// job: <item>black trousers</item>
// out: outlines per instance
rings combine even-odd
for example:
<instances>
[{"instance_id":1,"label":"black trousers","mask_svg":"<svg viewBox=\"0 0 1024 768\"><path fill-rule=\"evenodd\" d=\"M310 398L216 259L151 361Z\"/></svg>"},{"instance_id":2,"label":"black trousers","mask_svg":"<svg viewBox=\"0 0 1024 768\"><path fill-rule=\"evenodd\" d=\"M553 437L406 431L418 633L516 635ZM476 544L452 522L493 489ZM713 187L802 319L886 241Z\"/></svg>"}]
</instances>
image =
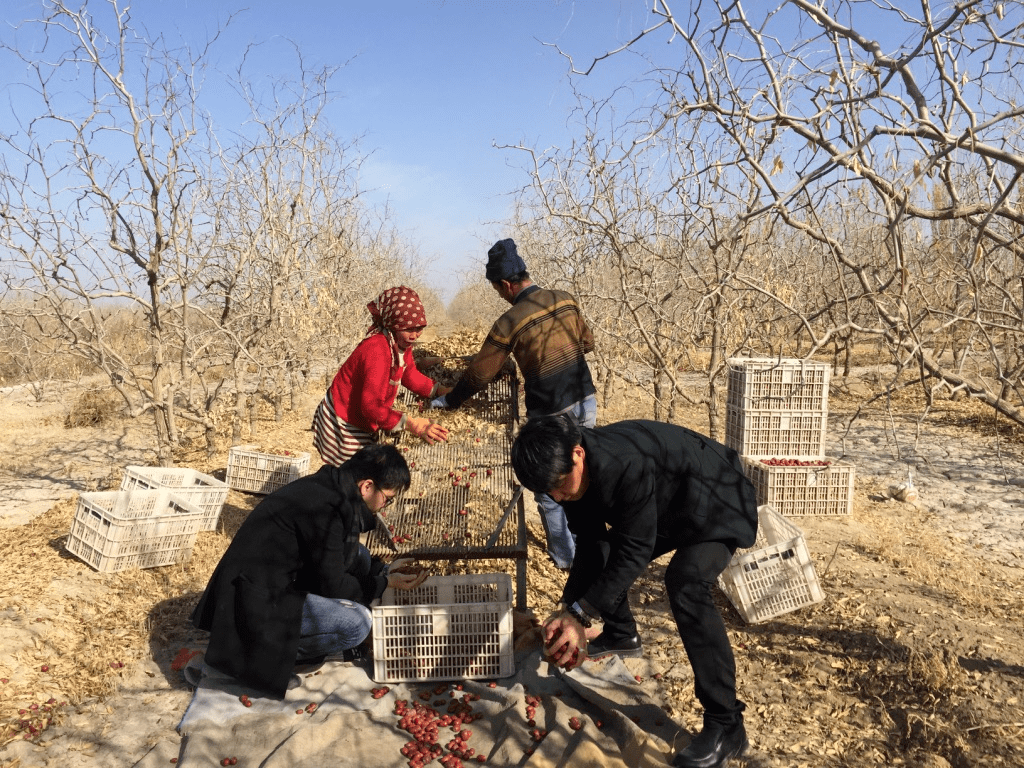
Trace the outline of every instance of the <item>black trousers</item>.
<instances>
[{"instance_id":1,"label":"black trousers","mask_svg":"<svg viewBox=\"0 0 1024 768\"><path fill-rule=\"evenodd\" d=\"M712 589L719 575L729 564L736 547L720 542L706 542L680 547L659 539L651 561L670 551L675 550L666 570L665 583L667 594L679 634L694 675L695 695L703 708L705 722L712 721L728 726L740 722L746 705L736 697L735 660L724 622L713 600ZM604 631L610 639L624 639L637 634L637 624L625 596L612 612L603 612ZM603 569L610 551L609 542L601 542L598 548L578 547L574 569L579 566L580 581L589 582L588 574L594 576Z\"/></svg>"}]
</instances>

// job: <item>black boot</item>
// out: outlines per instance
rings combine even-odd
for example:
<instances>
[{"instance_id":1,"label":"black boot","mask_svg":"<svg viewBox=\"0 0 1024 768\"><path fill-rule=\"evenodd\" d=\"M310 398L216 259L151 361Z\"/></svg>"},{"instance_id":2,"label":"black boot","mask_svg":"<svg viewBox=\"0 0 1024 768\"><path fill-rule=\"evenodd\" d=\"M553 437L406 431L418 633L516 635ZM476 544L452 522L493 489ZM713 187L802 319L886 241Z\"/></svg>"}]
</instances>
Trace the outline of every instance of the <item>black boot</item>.
<instances>
[{"instance_id":1,"label":"black boot","mask_svg":"<svg viewBox=\"0 0 1024 768\"><path fill-rule=\"evenodd\" d=\"M749 746L742 720L734 725L728 726L713 722L706 722L703 729L686 748L676 754L672 761L673 768L724 768L732 758L743 755Z\"/></svg>"},{"instance_id":2,"label":"black boot","mask_svg":"<svg viewBox=\"0 0 1024 768\"><path fill-rule=\"evenodd\" d=\"M635 635L621 639L609 639L604 631L587 644L587 654L589 658L596 659L611 655L617 655L621 657L638 657L642 655L642 642L638 635Z\"/></svg>"},{"instance_id":3,"label":"black boot","mask_svg":"<svg viewBox=\"0 0 1024 768\"><path fill-rule=\"evenodd\" d=\"M342 656L342 660L346 662L358 662L371 657L373 650L373 643L369 637L356 647L344 650Z\"/></svg>"}]
</instances>

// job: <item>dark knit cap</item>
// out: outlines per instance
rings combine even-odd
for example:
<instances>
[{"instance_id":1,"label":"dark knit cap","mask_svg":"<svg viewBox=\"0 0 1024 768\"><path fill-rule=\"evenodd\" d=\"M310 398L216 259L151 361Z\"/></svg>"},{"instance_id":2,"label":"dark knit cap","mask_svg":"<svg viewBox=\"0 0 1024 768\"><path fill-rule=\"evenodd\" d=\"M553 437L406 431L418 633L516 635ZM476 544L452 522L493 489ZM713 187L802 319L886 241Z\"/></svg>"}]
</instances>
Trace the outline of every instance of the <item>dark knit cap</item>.
<instances>
[{"instance_id":1,"label":"dark knit cap","mask_svg":"<svg viewBox=\"0 0 1024 768\"><path fill-rule=\"evenodd\" d=\"M527 270L525 262L518 254L516 246L512 238L497 241L488 251L488 260L486 268L486 279L491 282L495 282L512 278Z\"/></svg>"}]
</instances>

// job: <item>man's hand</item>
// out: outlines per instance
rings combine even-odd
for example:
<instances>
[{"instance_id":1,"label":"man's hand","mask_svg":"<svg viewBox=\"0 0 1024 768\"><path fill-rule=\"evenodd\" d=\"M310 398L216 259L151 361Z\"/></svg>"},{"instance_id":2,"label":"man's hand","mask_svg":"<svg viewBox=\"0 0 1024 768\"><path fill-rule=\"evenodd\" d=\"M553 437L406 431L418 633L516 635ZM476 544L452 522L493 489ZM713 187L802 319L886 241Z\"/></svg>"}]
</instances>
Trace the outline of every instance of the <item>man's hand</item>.
<instances>
[{"instance_id":1,"label":"man's hand","mask_svg":"<svg viewBox=\"0 0 1024 768\"><path fill-rule=\"evenodd\" d=\"M570 671L580 665L586 658L587 639L584 627L568 612L561 612L548 619L544 626L545 652L554 662L558 666Z\"/></svg>"},{"instance_id":2,"label":"man's hand","mask_svg":"<svg viewBox=\"0 0 1024 768\"><path fill-rule=\"evenodd\" d=\"M410 558L404 557L393 561L389 567L388 574L388 586L394 589L412 589L420 585L429 575L427 569Z\"/></svg>"},{"instance_id":3,"label":"man's hand","mask_svg":"<svg viewBox=\"0 0 1024 768\"><path fill-rule=\"evenodd\" d=\"M426 400L425 409L448 409L448 404L445 395L448 393L443 393L439 396L427 401Z\"/></svg>"}]
</instances>

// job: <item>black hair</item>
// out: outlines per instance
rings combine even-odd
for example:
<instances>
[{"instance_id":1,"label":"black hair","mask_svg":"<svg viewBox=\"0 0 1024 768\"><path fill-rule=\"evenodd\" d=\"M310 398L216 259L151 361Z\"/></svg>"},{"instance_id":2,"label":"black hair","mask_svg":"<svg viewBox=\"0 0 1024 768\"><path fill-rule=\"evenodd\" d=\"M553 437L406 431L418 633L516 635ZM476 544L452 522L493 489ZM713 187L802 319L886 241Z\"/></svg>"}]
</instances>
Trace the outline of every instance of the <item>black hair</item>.
<instances>
[{"instance_id":1,"label":"black hair","mask_svg":"<svg viewBox=\"0 0 1024 768\"><path fill-rule=\"evenodd\" d=\"M511 462L516 475L524 487L536 493L544 493L556 487L562 478L573 469L573 449L583 443L579 428L573 420L563 415L529 419L524 425L511 446Z\"/></svg>"},{"instance_id":2,"label":"black hair","mask_svg":"<svg viewBox=\"0 0 1024 768\"><path fill-rule=\"evenodd\" d=\"M397 448L388 444L371 444L362 448L341 466L348 470L355 478L357 483L367 479L371 480L379 489L399 491L407 490L412 482L408 464Z\"/></svg>"},{"instance_id":3,"label":"black hair","mask_svg":"<svg viewBox=\"0 0 1024 768\"><path fill-rule=\"evenodd\" d=\"M490 282L497 284L504 280L514 285L527 281L531 279L530 274L528 270L523 270L523 271L505 278L501 278Z\"/></svg>"}]
</instances>

